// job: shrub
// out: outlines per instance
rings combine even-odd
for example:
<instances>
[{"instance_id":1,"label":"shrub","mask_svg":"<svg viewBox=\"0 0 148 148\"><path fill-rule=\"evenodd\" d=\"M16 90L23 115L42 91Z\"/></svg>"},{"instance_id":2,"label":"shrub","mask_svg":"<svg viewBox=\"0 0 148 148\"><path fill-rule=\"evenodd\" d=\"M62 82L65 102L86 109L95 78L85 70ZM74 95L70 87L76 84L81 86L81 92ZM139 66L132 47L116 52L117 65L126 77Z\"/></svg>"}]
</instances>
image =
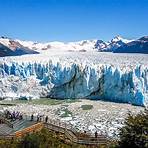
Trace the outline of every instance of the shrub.
<instances>
[{"instance_id":1,"label":"shrub","mask_svg":"<svg viewBox=\"0 0 148 148\"><path fill-rule=\"evenodd\" d=\"M143 112L138 113L140 114L134 115L130 113L129 114L125 121L125 126L121 128L120 133L120 138L119 147L122 148L148 148L148 110L144 109L146 110Z\"/></svg>"}]
</instances>

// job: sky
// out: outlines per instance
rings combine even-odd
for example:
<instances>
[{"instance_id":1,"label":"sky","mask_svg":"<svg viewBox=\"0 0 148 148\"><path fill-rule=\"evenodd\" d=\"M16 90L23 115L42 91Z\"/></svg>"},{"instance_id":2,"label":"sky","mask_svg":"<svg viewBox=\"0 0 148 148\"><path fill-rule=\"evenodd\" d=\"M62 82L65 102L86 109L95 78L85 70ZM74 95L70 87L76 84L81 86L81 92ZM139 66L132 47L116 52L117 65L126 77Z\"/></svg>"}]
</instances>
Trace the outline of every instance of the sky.
<instances>
[{"instance_id":1,"label":"sky","mask_svg":"<svg viewBox=\"0 0 148 148\"><path fill-rule=\"evenodd\" d=\"M106 41L112 38L117 35L120 35L126 38L130 39L134 38L138 38L145 35L148 35L148 0L0 0L0 36L6 36L12 38L16 38L24 40L29 40L45 42L50 41L61 41L65 42L72 41L76 41L86 39L102 39Z\"/></svg>"}]
</instances>

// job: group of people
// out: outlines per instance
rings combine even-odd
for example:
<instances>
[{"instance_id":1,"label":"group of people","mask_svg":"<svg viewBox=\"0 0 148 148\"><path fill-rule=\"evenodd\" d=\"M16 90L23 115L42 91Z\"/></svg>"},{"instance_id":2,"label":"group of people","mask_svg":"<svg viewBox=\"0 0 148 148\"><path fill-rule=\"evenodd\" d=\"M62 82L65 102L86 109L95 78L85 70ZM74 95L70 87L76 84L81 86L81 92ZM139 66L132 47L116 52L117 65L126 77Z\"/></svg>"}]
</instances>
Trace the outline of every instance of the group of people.
<instances>
[{"instance_id":1,"label":"group of people","mask_svg":"<svg viewBox=\"0 0 148 148\"><path fill-rule=\"evenodd\" d=\"M22 120L23 119L23 115L19 112L18 111L14 112L16 111L10 112L9 110L5 110L4 112L5 118L10 119L13 121L17 119Z\"/></svg>"},{"instance_id":2,"label":"group of people","mask_svg":"<svg viewBox=\"0 0 148 148\"><path fill-rule=\"evenodd\" d=\"M43 121L42 118L43 120L43 116L39 115L36 116L36 121L39 122ZM31 121L34 121L34 115L32 113L31 117ZM47 124L48 120L48 116L45 117L45 121Z\"/></svg>"},{"instance_id":3,"label":"group of people","mask_svg":"<svg viewBox=\"0 0 148 148\"><path fill-rule=\"evenodd\" d=\"M22 120L23 119L23 115L19 112L18 111L14 112L16 111L10 112L9 110L5 110L4 112L5 118L10 119L12 120L10 121L15 121L17 119ZM36 121L38 122L45 121L47 124L48 120L48 116L47 115L44 120L43 118L44 117L38 114L36 117ZM30 118L31 118L30 121L35 121L34 115L32 114ZM97 130L95 133L95 138L99 137L98 136ZM84 134L86 134L86 132L84 129Z\"/></svg>"},{"instance_id":4,"label":"group of people","mask_svg":"<svg viewBox=\"0 0 148 148\"><path fill-rule=\"evenodd\" d=\"M5 118L10 119L12 120L10 121L14 121L18 119L21 120L23 119L23 117L22 113L18 112L19 111L14 111L12 112L6 109L4 112L4 114ZM38 114L36 117L36 121L39 122L43 121L43 116L42 116ZM31 116L31 121L35 121L35 118L33 114ZM46 116L44 120L45 120L46 124L48 121L48 116Z\"/></svg>"}]
</instances>

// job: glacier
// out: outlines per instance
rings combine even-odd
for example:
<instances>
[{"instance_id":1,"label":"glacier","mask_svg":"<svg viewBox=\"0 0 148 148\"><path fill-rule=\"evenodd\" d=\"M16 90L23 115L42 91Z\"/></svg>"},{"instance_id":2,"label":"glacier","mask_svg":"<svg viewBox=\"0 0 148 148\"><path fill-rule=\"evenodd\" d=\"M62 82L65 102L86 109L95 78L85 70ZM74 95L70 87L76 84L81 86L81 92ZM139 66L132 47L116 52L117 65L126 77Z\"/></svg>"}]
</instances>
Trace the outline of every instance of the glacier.
<instances>
[{"instance_id":1,"label":"glacier","mask_svg":"<svg viewBox=\"0 0 148 148\"><path fill-rule=\"evenodd\" d=\"M30 99L46 97L53 98L63 99L68 98L73 99L78 98L82 98L99 100L99 99L108 101L128 103L136 105L144 106L148 106L148 58L146 55L138 54L122 54L100 53L64 53L60 55L54 53L50 55L26 55L18 57L10 57L0 58L0 95L1 99L10 98L21 98Z\"/></svg>"}]
</instances>

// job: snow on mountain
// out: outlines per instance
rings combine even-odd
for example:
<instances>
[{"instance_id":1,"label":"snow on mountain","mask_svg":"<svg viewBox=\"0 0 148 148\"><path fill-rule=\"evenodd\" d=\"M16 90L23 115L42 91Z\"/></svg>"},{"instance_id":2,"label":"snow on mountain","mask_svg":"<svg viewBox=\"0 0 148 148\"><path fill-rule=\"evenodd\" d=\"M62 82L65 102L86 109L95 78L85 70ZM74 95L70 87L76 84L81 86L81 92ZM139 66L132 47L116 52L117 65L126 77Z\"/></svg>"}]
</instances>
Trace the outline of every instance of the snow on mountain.
<instances>
[{"instance_id":1,"label":"snow on mountain","mask_svg":"<svg viewBox=\"0 0 148 148\"><path fill-rule=\"evenodd\" d=\"M145 36L141 38L138 40L145 42L145 41L148 42L148 36Z\"/></svg>"},{"instance_id":2,"label":"snow on mountain","mask_svg":"<svg viewBox=\"0 0 148 148\"><path fill-rule=\"evenodd\" d=\"M71 42L67 44L69 49L71 46L72 48L72 50L75 51L84 51L82 52L89 51L97 51L96 47L95 49L95 45L97 41L98 40L81 40L83 41L75 42Z\"/></svg>"},{"instance_id":3,"label":"snow on mountain","mask_svg":"<svg viewBox=\"0 0 148 148\"><path fill-rule=\"evenodd\" d=\"M1 37L0 40L0 57L3 56L14 56L28 54L37 54L38 52L28 48L29 47L24 47L23 45L16 41L9 38Z\"/></svg>"},{"instance_id":4,"label":"snow on mountain","mask_svg":"<svg viewBox=\"0 0 148 148\"><path fill-rule=\"evenodd\" d=\"M129 42L128 43L121 46L115 49L114 52L121 53L141 53L148 54L148 36L147 36L140 38L140 39Z\"/></svg>"},{"instance_id":5,"label":"snow on mountain","mask_svg":"<svg viewBox=\"0 0 148 148\"><path fill-rule=\"evenodd\" d=\"M0 97L4 99L9 97L18 98L37 98L41 97L60 98L78 98L99 99L117 102L124 102L133 104L138 105L148 105L148 69L147 56L142 54L120 54L112 53L90 52L56 52L58 53L52 52L47 55L40 54L34 55L28 55L0 58ZM8 95L11 93L11 96Z\"/></svg>"},{"instance_id":6,"label":"snow on mountain","mask_svg":"<svg viewBox=\"0 0 148 148\"><path fill-rule=\"evenodd\" d=\"M147 55L141 54L125 54L111 53L114 52L147 52L148 42L148 37L146 36L136 40L127 40L118 36L108 42L105 42L101 40L85 40L77 42L71 42L67 43L59 42L55 42L41 43L29 41L14 40L9 38L1 37L0 42L0 97L4 99L9 97L18 98L37 98L41 97L62 98L82 98L107 100L117 102L124 102L144 106L142 105L148 106L148 59ZM97 51L107 51L105 52L95 52ZM33 55L23 55L25 54L31 54ZM22 55L21 57L15 55ZM34 54L35 53L41 53L39 54Z\"/></svg>"},{"instance_id":7,"label":"snow on mountain","mask_svg":"<svg viewBox=\"0 0 148 148\"><path fill-rule=\"evenodd\" d=\"M77 42L68 42L70 43L56 42L41 43L29 41L14 40L5 37L0 38L0 59L0 98L6 98L10 97L17 98L22 98L20 97L31 98L47 97L56 98L78 98L99 99L120 102L125 102L138 105L148 105L148 59L147 55L141 54L120 54L108 52L95 52L98 51L129 52L133 52L141 50L140 52L147 51L148 43L148 37L143 37L138 40L133 41L124 39L118 36L108 42L105 42L101 40L85 40ZM38 53L39 52L41 54L33 54L31 53ZM30 55L23 55L24 54L32 54ZM22 55L21 57L15 55ZM11 56L9 57L3 57L5 56Z\"/></svg>"},{"instance_id":8,"label":"snow on mountain","mask_svg":"<svg viewBox=\"0 0 148 148\"><path fill-rule=\"evenodd\" d=\"M22 54L35 53L37 52L45 54L47 54L50 52L61 52L65 51L70 52L97 52L95 51L102 52L134 52L143 53L143 50L139 50L137 49L141 49L142 46L147 49L148 48L147 43L143 42L142 39L142 38L138 40L129 40L125 39L120 36L117 36L110 40L111 41L106 42L102 40L96 40L98 39L92 40L84 40L76 42L69 42L67 43L55 41L53 42L42 43L30 41L24 41L17 39L13 40L8 38L0 38L0 43L8 48L13 51L14 51L17 49L21 50L22 48L23 50L24 51L20 53ZM13 55L18 55L19 52L17 51L18 52ZM5 55L9 55L9 51L8 53ZM136 51L134 50L135 48L136 50ZM132 47L135 46L134 48Z\"/></svg>"},{"instance_id":9,"label":"snow on mountain","mask_svg":"<svg viewBox=\"0 0 148 148\"><path fill-rule=\"evenodd\" d=\"M108 44L105 42L101 40L97 40L95 44L95 48L99 50L97 51L103 51L104 49L105 47L106 49Z\"/></svg>"},{"instance_id":10,"label":"snow on mountain","mask_svg":"<svg viewBox=\"0 0 148 148\"><path fill-rule=\"evenodd\" d=\"M111 40L112 44L114 42L122 41L124 43L128 43L134 40L131 40L125 39L118 35Z\"/></svg>"},{"instance_id":11,"label":"snow on mountain","mask_svg":"<svg viewBox=\"0 0 148 148\"><path fill-rule=\"evenodd\" d=\"M113 52L118 48L134 40L129 40L125 39L118 35L119 36L114 37L110 42L109 40L106 44L106 48L105 46L101 51L109 52Z\"/></svg>"},{"instance_id":12,"label":"snow on mountain","mask_svg":"<svg viewBox=\"0 0 148 148\"><path fill-rule=\"evenodd\" d=\"M33 49L36 50L40 50L38 51L42 53L43 52L49 51L49 52L53 50L58 51L92 51L94 50L94 46L96 42L96 40L86 40L78 42L72 42L66 43L54 41L54 42L45 43L41 43L29 41L23 41L17 40L18 42L24 46L29 48L33 50Z\"/></svg>"},{"instance_id":13,"label":"snow on mountain","mask_svg":"<svg viewBox=\"0 0 148 148\"><path fill-rule=\"evenodd\" d=\"M7 47L9 46L10 42L8 41L11 41L7 38L3 37L0 38L0 43Z\"/></svg>"},{"instance_id":14,"label":"snow on mountain","mask_svg":"<svg viewBox=\"0 0 148 148\"><path fill-rule=\"evenodd\" d=\"M120 36L116 36L116 37L112 39L112 40L108 42L103 42L105 41L94 39L96 40L84 40L77 42L70 42L66 43L60 42L55 42L41 43L29 41L23 41L17 40L18 42L24 46L29 48L33 50L37 50L42 53L50 51L49 52L54 50L55 51L77 51L82 52L91 51L89 52L98 51L108 51L112 52L113 51L117 48L134 40L129 40L125 39Z\"/></svg>"}]
</instances>

